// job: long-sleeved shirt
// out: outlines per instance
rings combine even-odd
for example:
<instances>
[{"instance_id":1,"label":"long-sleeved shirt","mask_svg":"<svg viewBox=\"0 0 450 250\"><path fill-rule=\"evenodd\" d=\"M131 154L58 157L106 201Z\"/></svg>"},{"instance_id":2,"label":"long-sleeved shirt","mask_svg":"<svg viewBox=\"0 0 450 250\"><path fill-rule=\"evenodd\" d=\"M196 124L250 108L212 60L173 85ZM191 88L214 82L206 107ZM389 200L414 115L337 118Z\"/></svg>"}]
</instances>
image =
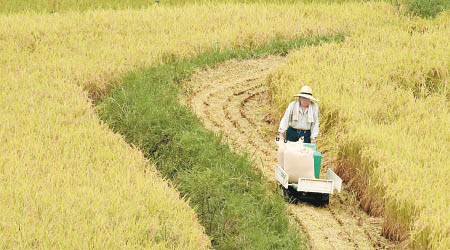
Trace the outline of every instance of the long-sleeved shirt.
<instances>
[{"instance_id":1,"label":"long-sleeved shirt","mask_svg":"<svg viewBox=\"0 0 450 250\"><path fill-rule=\"evenodd\" d=\"M295 104L300 105L299 101L292 101L289 105L285 112L284 116L281 120L278 132L283 133L290 127L295 128L293 129L311 130L311 138L317 138L319 131L319 113L318 104L311 102L313 113L313 122L308 122L308 108L303 112L300 106L298 109L299 111L299 117L297 121L292 120L292 114Z\"/></svg>"}]
</instances>

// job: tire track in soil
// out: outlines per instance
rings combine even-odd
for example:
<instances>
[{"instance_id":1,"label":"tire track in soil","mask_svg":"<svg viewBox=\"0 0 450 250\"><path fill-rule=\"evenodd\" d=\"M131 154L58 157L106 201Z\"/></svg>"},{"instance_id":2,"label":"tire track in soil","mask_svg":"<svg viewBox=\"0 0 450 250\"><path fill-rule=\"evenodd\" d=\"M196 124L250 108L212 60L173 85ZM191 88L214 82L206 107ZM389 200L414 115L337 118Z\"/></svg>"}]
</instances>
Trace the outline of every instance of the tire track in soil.
<instances>
[{"instance_id":1,"label":"tire track in soil","mask_svg":"<svg viewBox=\"0 0 450 250\"><path fill-rule=\"evenodd\" d=\"M242 61L230 60L215 67L198 71L185 86L193 92L183 101L190 106L201 119L206 128L223 134L232 149L239 153L243 151L248 152L252 155L255 166L260 168L270 183L275 183L274 170L277 146L273 141L275 135L276 125L270 123L266 110L269 105L268 93L264 86L264 79L276 66L286 62L284 57L271 56L266 58ZM398 245L381 236L381 230L383 219L370 216L359 209L359 205L351 191L347 190L344 183L343 193L330 196L330 203L328 207L322 208L303 203L293 204L287 204L290 215L297 222L308 238L312 249L397 249ZM333 161L324 154L322 171L321 175L323 176L327 168L333 168Z\"/></svg>"}]
</instances>

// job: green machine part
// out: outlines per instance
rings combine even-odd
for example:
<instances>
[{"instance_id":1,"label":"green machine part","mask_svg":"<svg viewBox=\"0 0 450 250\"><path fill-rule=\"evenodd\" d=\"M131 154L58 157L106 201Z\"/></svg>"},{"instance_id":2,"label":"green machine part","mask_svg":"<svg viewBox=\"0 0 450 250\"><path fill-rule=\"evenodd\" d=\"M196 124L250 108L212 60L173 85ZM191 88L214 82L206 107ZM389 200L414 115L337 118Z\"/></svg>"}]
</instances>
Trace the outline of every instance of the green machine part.
<instances>
[{"instance_id":1,"label":"green machine part","mask_svg":"<svg viewBox=\"0 0 450 250\"><path fill-rule=\"evenodd\" d=\"M318 179L320 174L321 162L322 154L320 152L316 151L314 151L314 166L315 178Z\"/></svg>"},{"instance_id":2,"label":"green machine part","mask_svg":"<svg viewBox=\"0 0 450 250\"><path fill-rule=\"evenodd\" d=\"M308 148L310 148L314 151L317 151L317 145L313 143L304 143L303 145Z\"/></svg>"},{"instance_id":3,"label":"green machine part","mask_svg":"<svg viewBox=\"0 0 450 250\"><path fill-rule=\"evenodd\" d=\"M315 178L319 179L321 164L321 160L322 156L320 152L317 151L317 145L312 143L304 143L304 146L309 148L313 149L314 153L313 155L314 159L314 170Z\"/></svg>"}]
</instances>

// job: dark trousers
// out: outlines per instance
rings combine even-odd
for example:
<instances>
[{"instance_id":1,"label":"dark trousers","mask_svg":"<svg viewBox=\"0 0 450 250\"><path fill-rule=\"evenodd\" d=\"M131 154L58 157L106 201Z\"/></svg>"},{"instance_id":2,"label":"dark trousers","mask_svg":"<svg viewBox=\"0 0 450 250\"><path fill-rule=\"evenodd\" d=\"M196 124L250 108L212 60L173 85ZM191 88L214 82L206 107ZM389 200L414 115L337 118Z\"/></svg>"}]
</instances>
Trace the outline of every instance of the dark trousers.
<instances>
[{"instance_id":1,"label":"dark trousers","mask_svg":"<svg viewBox=\"0 0 450 250\"><path fill-rule=\"evenodd\" d=\"M304 137L304 143L311 143L311 138L310 140L311 132L310 130L297 130L290 127L289 127L286 133L286 140L294 142L296 142L301 138L299 137Z\"/></svg>"}]
</instances>

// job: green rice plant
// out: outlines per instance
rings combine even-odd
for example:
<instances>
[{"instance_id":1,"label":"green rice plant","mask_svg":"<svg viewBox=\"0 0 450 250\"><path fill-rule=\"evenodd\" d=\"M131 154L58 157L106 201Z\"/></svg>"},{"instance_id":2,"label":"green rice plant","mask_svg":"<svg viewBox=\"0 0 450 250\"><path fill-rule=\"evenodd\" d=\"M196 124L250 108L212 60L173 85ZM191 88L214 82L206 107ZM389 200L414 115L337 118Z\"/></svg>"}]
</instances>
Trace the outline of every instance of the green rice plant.
<instances>
[{"instance_id":1,"label":"green rice plant","mask_svg":"<svg viewBox=\"0 0 450 250\"><path fill-rule=\"evenodd\" d=\"M428 18L432 18L436 17L436 15L444 10L448 4L448 0L411 0L406 2L406 8L407 12L418 16Z\"/></svg>"}]
</instances>

